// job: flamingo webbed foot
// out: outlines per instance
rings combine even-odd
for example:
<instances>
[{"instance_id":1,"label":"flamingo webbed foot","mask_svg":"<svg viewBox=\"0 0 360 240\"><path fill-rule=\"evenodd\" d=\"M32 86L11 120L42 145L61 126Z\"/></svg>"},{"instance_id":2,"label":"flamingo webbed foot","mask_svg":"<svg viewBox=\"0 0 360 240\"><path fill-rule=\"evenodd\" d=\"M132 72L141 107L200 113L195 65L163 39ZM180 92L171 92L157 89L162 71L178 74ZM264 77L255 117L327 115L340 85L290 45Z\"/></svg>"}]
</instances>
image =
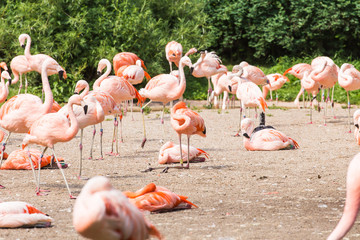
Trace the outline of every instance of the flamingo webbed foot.
<instances>
[{"instance_id":1,"label":"flamingo webbed foot","mask_svg":"<svg viewBox=\"0 0 360 240\"><path fill-rule=\"evenodd\" d=\"M5 189L5 186L1 185L0 184L0 189Z\"/></svg>"},{"instance_id":2,"label":"flamingo webbed foot","mask_svg":"<svg viewBox=\"0 0 360 240\"><path fill-rule=\"evenodd\" d=\"M241 136L239 132L235 134L234 137L240 137Z\"/></svg>"},{"instance_id":3,"label":"flamingo webbed foot","mask_svg":"<svg viewBox=\"0 0 360 240\"><path fill-rule=\"evenodd\" d=\"M120 156L120 154L119 153L109 152L107 153L106 154L106 155L113 156L118 157L116 156Z\"/></svg>"},{"instance_id":4,"label":"flamingo webbed foot","mask_svg":"<svg viewBox=\"0 0 360 240\"><path fill-rule=\"evenodd\" d=\"M70 199L75 199L78 198L72 195L70 195Z\"/></svg>"}]
</instances>

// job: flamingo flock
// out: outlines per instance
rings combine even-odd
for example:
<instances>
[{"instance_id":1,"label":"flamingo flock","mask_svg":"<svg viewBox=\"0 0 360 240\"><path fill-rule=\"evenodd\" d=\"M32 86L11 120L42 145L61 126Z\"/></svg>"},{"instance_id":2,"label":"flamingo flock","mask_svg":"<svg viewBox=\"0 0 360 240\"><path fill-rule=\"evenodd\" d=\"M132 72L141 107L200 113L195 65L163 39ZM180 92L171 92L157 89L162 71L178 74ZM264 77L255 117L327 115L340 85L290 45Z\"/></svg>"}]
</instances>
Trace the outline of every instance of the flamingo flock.
<instances>
[{"instance_id":1,"label":"flamingo flock","mask_svg":"<svg viewBox=\"0 0 360 240\"><path fill-rule=\"evenodd\" d=\"M117 190L105 176L96 176L87 181L78 196L74 196L68 183L64 168L69 167L55 153L55 144L72 141L80 129L79 158L79 179L87 179L82 176L83 146L83 130L91 125L94 130L89 158L93 159L93 147L96 130L95 125L100 124L100 159L104 161L102 136L104 131L102 125L107 115L114 115L114 127L110 154L116 157L120 157L118 132L119 118L121 125L128 102L136 99L141 108L144 137L140 147L144 148L147 137L143 109L153 102L163 103L161 122L163 134L162 143L168 140L160 149L158 164L173 164L163 170L165 172L172 168L177 169L190 169L190 162L203 162L211 156L200 148L190 146L190 137L195 134L205 138L207 133L206 120L198 113L189 108L185 101L179 101L171 108L170 121L173 131L179 136L179 144L175 145L166 135L164 123L165 106L170 102L180 100L186 89L186 65L194 78L206 77L208 81L208 102L215 101L224 92L223 111L231 93L240 100L240 115L239 130L235 136L243 136L243 148L249 151L271 151L297 149L300 147L297 141L271 126L265 124L266 98L270 90L270 101L272 101L272 91L278 90L289 80L285 75L290 73L301 80L301 89L294 103L299 106L299 97L306 91L311 94L310 109L321 89L324 103L330 102L329 91L338 82L347 92L360 88L360 73L353 65L345 63L339 68L329 57L317 57L310 64L300 63L288 69L283 74L277 73L265 75L261 69L244 61L237 65L229 72L216 53L192 48L183 56L183 49L181 44L175 41L169 42L165 48L166 59L169 63L170 71L151 78L143 61L136 54L129 52L121 52L113 57L113 69L116 75L110 75L112 70L111 62L106 59L99 59L97 70L101 76L94 81L92 92L88 82L84 80L77 81L74 95L70 96L67 104L62 107L54 101L48 77L58 72L60 79L66 78L65 69L54 59L48 55L42 54L30 55L31 37L27 34L20 34L18 41L25 48L24 55L15 56L10 63L10 68L14 78L9 73L5 62L0 63L1 76L0 91L0 102L4 102L0 109L0 126L9 133L0 132L2 143L0 165L0 169L31 169L36 187L35 193L39 196L45 196L49 190L40 189L41 169L48 165L55 165L60 171L70 198L76 200L73 212L73 224L76 231L82 236L92 239L146 239L153 236L159 239L165 238L144 216L145 211L165 212L180 209L198 208L188 197L174 193L165 187L161 187L151 183L135 192ZM27 202L0 202L0 227L13 228L28 226L36 226L49 227L54 220ZM353 225L360 205L358 171L360 158L358 154L349 166L347 186L348 190L344 214L338 225L328 239L341 239ZM27 93L28 81L26 73L36 71L41 74L44 101L37 96ZM25 133L20 149L6 154L6 145L12 133ZM360 114L357 110L354 115L355 135L356 141L360 145L359 120ZM20 80L19 93L7 100L9 93L9 87ZM134 86L143 82L144 77L148 80L146 86L138 91ZM190 56L199 52L201 57L193 64ZM20 94L22 86L22 75L25 75L25 94ZM254 118L250 117L250 110L246 114L246 108L255 108ZM30 148L30 144L44 147L43 151ZM348 94L348 117L350 126L350 99ZM259 124L257 127L257 108L261 109ZM182 145L182 135L187 135L187 145ZM50 147L52 155L44 155ZM324 97L324 90L328 90L328 97ZM174 71L172 63L179 69ZM276 103L279 96L276 92ZM150 100L143 106L146 99Z\"/></svg>"}]
</instances>

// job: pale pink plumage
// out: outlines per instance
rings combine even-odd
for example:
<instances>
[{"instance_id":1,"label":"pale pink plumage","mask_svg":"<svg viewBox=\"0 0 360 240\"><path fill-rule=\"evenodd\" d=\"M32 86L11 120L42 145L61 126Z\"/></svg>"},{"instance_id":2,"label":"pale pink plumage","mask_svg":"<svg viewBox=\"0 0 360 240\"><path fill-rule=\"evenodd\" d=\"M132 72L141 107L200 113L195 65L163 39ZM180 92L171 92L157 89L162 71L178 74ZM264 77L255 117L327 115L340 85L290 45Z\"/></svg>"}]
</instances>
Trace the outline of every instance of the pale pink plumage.
<instances>
[{"instance_id":1,"label":"pale pink plumage","mask_svg":"<svg viewBox=\"0 0 360 240\"><path fill-rule=\"evenodd\" d=\"M175 41L170 41L172 42L168 42L165 48L166 58L168 60L170 67L170 72L172 72L172 62L178 67L179 67L179 63L182 56L182 50L183 52L182 46L181 44Z\"/></svg>"},{"instance_id":2,"label":"pale pink plumage","mask_svg":"<svg viewBox=\"0 0 360 240\"><path fill-rule=\"evenodd\" d=\"M160 148L158 162L159 164L174 163L179 163L181 159L180 152L180 147L179 145L175 145L173 142L169 141L170 142L167 142ZM184 160L188 161L187 160L188 157L189 156L189 161L201 155L204 155L207 159L210 155L203 150L190 146L189 149L190 147L189 155L188 155L187 151L186 146L182 144L182 155L185 155Z\"/></svg>"},{"instance_id":3,"label":"pale pink plumage","mask_svg":"<svg viewBox=\"0 0 360 240\"><path fill-rule=\"evenodd\" d=\"M266 97L269 91L275 91L281 88L289 79L281 74L277 73L273 74L266 75L266 76L269 81L269 84L264 85L262 88L264 100ZM271 98L272 100L272 97Z\"/></svg>"},{"instance_id":4,"label":"pale pink plumage","mask_svg":"<svg viewBox=\"0 0 360 240\"><path fill-rule=\"evenodd\" d=\"M11 80L10 74L6 71L2 71L4 72L1 72L1 76L0 91L0 103L4 102L7 98L9 93L9 84ZM5 79L9 80L5 83Z\"/></svg>"},{"instance_id":5,"label":"pale pink plumage","mask_svg":"<svg viewBox=\"0 0 360 240\"><path fill-rule=\"evenodd\" d=\"M283 74L284 76L288 73L296 77L297 78L302 79L305 71L311 71L311 65L309 64L303 63L299 63L286 70Z\"/></svg>"},{"instance_id":6,"label":"pale pink plumage","mask_svg":"<svg viewBox=\"0 0 360 240\"><path fill-rule=\"evenodd\" d=\"M251 65L250 66L247 62L243 61L244 62L240 63L240 67L242 67L243 71L242 75L240 76L242 77L249 80L257 85L262 85L270 83L266 76L261 69L255 66Z\"/></svg>"},{"instance_id":7,"label":"pale pink plumage","mask_svg":"<svg viewBox=\"0 0 360 240\"><path fill-rule=\"evenodd\" d=\"M359 109L355 111L353 115L353 119L355 127L354 132L354 134L357 144L360 145L360 131L359 127L360 121L360 109Z\"/></svg>"},{"instance_id":8,"label":"pale pink plumage","mask_svg":"<svg viewBox=\"0 0 360 240\"><path fill-rule=\"evenodd\" d=\"M25 202L15 201L11 202L0 202L0 228L15 228L27 226L28 227L39 225L47 227L50 227L53 219L31 205Z\"/></svg>"},{"instance_id":9,"label":"pale pink plumage","mask_svg":"<svg viewBox=\"0 0 360 240\"><path fill-rule=\"evenodd\" d=\"M314 81L319 82L319 84L323 86L323 88L329 88L333 87L338 80L338 74L339 68L333 61L333 60L328 57L327 57L321 56L323 57L318 57L312 60L310 76Z\"/></svg>"},{"instance_id":10,"label":"pale pink plumage","mask_svg":"<svg viewBox=\"0 0 360 240\"><path fill-rule=\"evenodd\" d=\"M239 85L238 85L236 94L237 98L241 101L242 108L244 109L247 107L261 107L264 112L266 107L267 109L267 105L264 98L263 99L262 93L259 87L254 83L250 81L241 83L241 79L239 77L238 83L239 81Z\"/></svg>"},{"instance_id":11,"label":"pale pink plumage","mask_svg":"<svg viewBox=\"0 0 360 240\"><path fill-rule=\"evenodd\" d=\"M84 237L96 240L124 240L128 239L137 240L147 239L150 235L154 235L159 239L163 238L155 227L146 220L141 212L119 191L113 188L110 182L107 178L101 176L97 176L88 181L83 188L75 203L73 213L73 224L76 231Z\"/></svg>"},{"instance_id":12,"label":"pale pink plumage","mask_svg":"<svg viewBox=\"0 0 360 240\"><path fill-rule=\"evenodd\" d=\"M241 123L241 130L244 136L244 141L243 139L244 146L247 150L254 151L262 151L260 150L271 151L285 149L294 149L299 147L296 141L286 136L286 135L279 131L271 128L267 128L257 131L253 133L255 126L254 120L248 118L244 118Z\"/></svg>"},{"instance_id":13,"label":"pale pink plumage","mask_svg":"<svg viewBox=\"0 0 360 240\"><path fill-rule=\"evenodd\" d=\"M135 85L140 84L143 80L143 79L145 75L147 79L150 79L150 75L146 72L144 70L141 66L141 62L142 61L138 60L136 61L136 65L126 65L121 67L116 74L117 76L122 77L128 81L133 85Z\"/></svg>"},{"instance_id":14,"label":"pale pink plumage","mask_svg":"<svg viewBox=\"0 0 360 240\"><path fill-rule=\"evenodd\" d=\"M129 52L121 52L117 54L116 54L113 59L113 64L114 72L117 73L120 67L124 66L125 65L135 65L137 60L139 60L141 61L141 65L146 71L146 66L144 65L144 61L139 58L136 54Z\"/></svg>"},{"instance_id":15,"label":"pale pink plumage","mask_svg":"<svg viewBox=\"0 0 360 240\"><path fill-rule=\"evenodd\" d=\"M347 91L351 91L360 89L360 73L352 64L344 63L341 67L339 72L338 75L338 81L339 85L345 89Z\"/></svg>"},{"instance_id":16,"label":"pale pink plumage","mask_svg":"<svg viewBox=\"0 0 360 240\"><path fill-rule=\"evenodd\" d=\"M346 199L343 214L339 222L333 231L326 240L339 240L343 238L350 230L355 222L359 210L360 204L360 173L359 175L360 169L360 154L357 154L352 160L349 165L347 173L346 186Z\"/></svg>"}]
</instances>

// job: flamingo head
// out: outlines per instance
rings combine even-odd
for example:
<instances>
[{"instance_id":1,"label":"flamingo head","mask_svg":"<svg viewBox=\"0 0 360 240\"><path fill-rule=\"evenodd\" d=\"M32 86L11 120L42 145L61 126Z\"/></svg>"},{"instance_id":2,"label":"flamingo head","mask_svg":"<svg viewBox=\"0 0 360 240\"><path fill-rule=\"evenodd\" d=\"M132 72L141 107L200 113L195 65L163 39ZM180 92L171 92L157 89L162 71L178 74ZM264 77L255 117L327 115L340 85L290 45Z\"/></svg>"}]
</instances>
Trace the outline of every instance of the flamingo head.
<instances>
[{"instance_id":1,"label":"flamingo head","mask_svg":"<svg viewBox=\"0 0 360 240\"><path fill-rule=\"evenodd\" d=\"M181 66L185 66L185 65L189 67L190 68L190 72L192 73L193 67L191 60L188 56L185 56L180 59L180 64Z\"/></svg>"},{"instance_id":2,"label":"flamingo head","mask_svg":"<svg viewBox=\"0 0 360 240\"><path fill-rule=\"evenodd\" d=\"M255 125L254 120L253 120L249 118L246 118L241 121L241 131L246 138L250 138L249 137L253 131Z\"/></svg>"},{"instance_id":3,"label":"flamingo head","mask_svg":"<svg viewBox=\"0 0 360 240\"><path fill-rule=\"evenodd\" d=\"M9 83L9 85L11 85L11 81L12 81L10 74L6 71L3 71L1 74L1 79L7 79Z\"/></svg>"},{"instance_id":4,"label":"flamingo head","mask_svg":"<svg viewBox=\"0 0 360 240\"><path fill-rule=\"evenodd\" d=\"M27 34L21 34L19 37L19 42L21 47L25 48L25 41L29 35Z\"/></svg>"},{"instance_id":5,"label":"flamingo head","mask_svg":"<svg viewBox=\"0 0 360 240\"><path fill-rule=\"evenodd\" d=\"M85 89L88 85L88 83L84 80L79 80L76 84L74 94L78 94L82 91L81 90Z\"/></svg>"},{"instance_id":6,"label":"flamingo head","mask_svg":"<svg viewBox=\"0 0 360 240\"><path fill-rule=\"evenodd\" d=\"M0 67L7 71L8 70L7 65L5 62L1 62L0 65Z\"/></svg>"},{"instance_id":7,"label":"flamingo head","mask_svg":"<svg viewBox=\"0 0 360 240\"><path fill-rule=\"evenodd\" d=\"M97 70L98 75L100 75L102 71L105 67L110 66L111 68L111 62L110 64L109 60L105 59L101 59L99 62Z\"/></svg>"}]
</instances>

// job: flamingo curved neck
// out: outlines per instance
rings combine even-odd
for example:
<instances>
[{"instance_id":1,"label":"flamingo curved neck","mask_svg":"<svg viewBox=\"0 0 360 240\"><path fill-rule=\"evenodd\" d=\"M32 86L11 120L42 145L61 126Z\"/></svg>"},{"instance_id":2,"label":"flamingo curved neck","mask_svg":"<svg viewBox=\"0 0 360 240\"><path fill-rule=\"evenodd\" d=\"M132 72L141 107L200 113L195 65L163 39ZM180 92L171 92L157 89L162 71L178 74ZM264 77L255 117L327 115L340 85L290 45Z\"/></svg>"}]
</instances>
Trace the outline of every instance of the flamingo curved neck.
<instances>
[{"instance_id":1,"label":"flamingo curved neck","mask_svg":"<svg viewBox=\"0 0 360 240\"><path fill-rule=\"evenodd\" d=\"M104 74L103 74L95 81L93 85L93 89L95 89L99 88L102 81L110 74L111 70L111 64L108 60L106 63L106 68L107 68Z\"/></svg>"},{"instance_id":2,"label":"flamingo curved neck","mask_svg":"<svg viewBox=\"0 0 360 240\"><path fill-rule=\"evenodd\" d=\"M8 86L9 86L9 82L8 81L5 85L5 81L3 77L1 77L1 84L0 82L1 86L0 101L0 102L5 101L5 100L7 97L9 93Z\"/></svg>"},{"instance_id":3,"label":"flamingo curved neck","mask_svg":"<svg viewBox=\"0 0 360 240\"><path fill-rule=\"evenodd\" d=\"M30 49L31 45L31 38L28 34L26 37L26 46L24 52L25 57L27 58L31 57Z\"/></svg>"},{"instance_id":4,"label":"flamingo curved neck","mask_svg":"<svg viewBox=\"0 0 360 240\"><path fill-rule=\"evenodd\" d=\"M184 72L184 68L185 64L184 64L182 59L181 58L179 65L179 73L180 81L178 87L177 87L175 92L180 93L181 96L184 92L186 87L186 81Z\"/></svg>"},{"instance_id":5,"label":"flamingo curved neck","mask_svg":"<svg viewBox=\"0 0 360 240\"><path fill-rule=\"evenodd\" d=\"M87 84L84 89L83 92L79 95L83 98L89 93L89 89L90 89L89 85Z\"/></svg>"},{"instance_id":6,"label":"flamingo curved neck","mask_svg":"<svg viewBox=\"0 0 360 240\"><path fill-rule=\"evenodd\" d=\"M51 111L53 103L53 94L51 90L50 85L48 80L48 76L47 71L50 66L48 65L42 68L42 75L41 73L42 79L43 88L45 95L45 100L42 106L44 114L48 113Z\"/></svg>"},{"instance_id":7,"label":"flamingo curved neck","mask_svg":"<svg viewBox=\"0 0 360 240\"><path fill-rule=\"evenodd\" d=\"M70 140L71 139L76 135L79 129L79 125L75 115L73 111L73 107L74 103L73 102L69 102L68 107L68 111L70 122L70 128L67 129L64 137Z\"/></svg>"}]
</instances>

